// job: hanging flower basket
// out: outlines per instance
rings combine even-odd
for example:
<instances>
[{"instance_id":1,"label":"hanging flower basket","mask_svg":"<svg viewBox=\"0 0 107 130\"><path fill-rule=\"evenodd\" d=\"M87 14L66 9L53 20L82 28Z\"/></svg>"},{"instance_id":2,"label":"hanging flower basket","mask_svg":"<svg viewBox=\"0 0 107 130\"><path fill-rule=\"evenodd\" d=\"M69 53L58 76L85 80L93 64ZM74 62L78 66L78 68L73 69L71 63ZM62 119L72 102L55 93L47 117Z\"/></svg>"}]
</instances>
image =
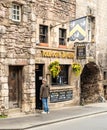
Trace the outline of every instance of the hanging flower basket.
<instances>
[{"instance_id":1,"label":"hanging flower basket","mask_svg":"<svg viewBox=\"0 0 107 130\"><path fill-rule=\"evenodd\" d=\"M53 77L54 78L58 76L61 70L60 66L58 61L54 61L50 63L48 67L48 68L50 72Z\"/></svg>"},{"instance_id":2,"label":"hanging flower basket","mask_svg":"<svg viewBox=\"0 0 107 130\"><path fill-rule=\"evenodd\" d=\"M80 64L78 63L73 63L72 66L72 70L75 75L78 76L81 74L82 70L82 68Z\"/></svg>"}]
</instances>

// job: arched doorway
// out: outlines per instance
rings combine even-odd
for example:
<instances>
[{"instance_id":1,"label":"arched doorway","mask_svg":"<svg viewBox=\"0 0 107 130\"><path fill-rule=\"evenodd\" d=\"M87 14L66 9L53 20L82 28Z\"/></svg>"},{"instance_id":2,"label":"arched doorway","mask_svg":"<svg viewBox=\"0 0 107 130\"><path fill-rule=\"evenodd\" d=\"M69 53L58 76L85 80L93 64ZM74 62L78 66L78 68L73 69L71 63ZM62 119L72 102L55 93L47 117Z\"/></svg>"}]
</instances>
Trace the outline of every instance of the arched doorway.
<instances>
[{"instance_id":1,"label":"arched doorway","mask_svg":"<svg viewBox=\"0 0 107 130\"><path fill-rule=\"evenodd\" d=\"M81 91L80 96L80 101L84 101L84 103L94 103L98 101L98 98L99 96L102 92L101 88L103 88L99 81L101 81L100 71L98 66L97 64L93 62L90 62L86 64L83 69L80 80Z\"/></svg>"}]
</instances>

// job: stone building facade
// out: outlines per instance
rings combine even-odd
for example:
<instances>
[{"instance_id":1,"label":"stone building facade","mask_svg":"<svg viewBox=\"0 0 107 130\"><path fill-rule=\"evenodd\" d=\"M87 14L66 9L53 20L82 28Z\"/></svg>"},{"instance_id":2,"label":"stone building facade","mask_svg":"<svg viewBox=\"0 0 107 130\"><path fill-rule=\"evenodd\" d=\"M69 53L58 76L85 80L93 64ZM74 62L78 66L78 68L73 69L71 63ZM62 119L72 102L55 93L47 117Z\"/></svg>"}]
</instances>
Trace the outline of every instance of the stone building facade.
<instances>
[{"instance_id":1,"label":"stone building facade","mask_svg":"<svg viewBox=\"0 0 107 130\"><path fill-rule=\"evenodd\" d=\"M106 57L106 52L107 46L106 48L107 38L106 33L107 31L106 26L107 16L105 12L107 11L106 7L107 5L107 1L103 0L105 1L102 2L98 0L85 0L87 1L81 0L76 0L76 18L80 18L86 16L87 20L87 35L83 42L77 41L76 48L79 44L79 47L81 43L85 45L87 53L86 54L86 58L85 60L81 60L80 62L85 65L86 63L86 66L84 66L84 72L81 76L81 96L83 96L86 100L86 102L95 102L99 95L104 96L107 100L107 87L106 82L107 78L106 65L107 64ZM90 68L87 63L90 62L90 61L96 63L96 68L95 70L95 66L91 65L94 66ZM86 80L82 77L87 77ZM97 72L96 70L98 69L99 67L99 69ZM88 68L88 70L85 69ZM90 70L90 74L89 72ZM87 71L87 75L86 73Z\"/></svg>"},{"instance_id":2,"label":"stone building facade","mask_svg":"<svg viewBox=\"0 0 107 130\"><path fill-rule=\"evenodd\" d=\"M39 94L41 82L43 77L47 78L51 88L51 94L49 100L50 109L59 106L78 104L79 102L79 97L78 93L79 93L78 83L73 79L71 82L71 65L74 60L74 51L70 42L69 41L69 21L75 18L75 14L76 4L75 0L71 0L67 2L60 0L19 0L21 1L13 0L1 0L0 3L0 108L1 112L7 110L8 113L11 110L16 109L22 112L35 112L35 109L41 109L42 107L41 101L39 99ZM52 79L48 67L51 61L56 61L57 59L64 69L65 74L63 76L66 74L64 81L61 77L58 79Z\"/></svg>"},{"instance_id":3,"label":"stone building facade","mask_svg":"<svg viewBox=\"0 0 107 130\"><path fill-rule=\"evenodd\" d=\"M60 107L77 104L79 103L79 99L78 92L79 91L78 84L75 88L76 81L73 81L71 75L71 64L73 63L74 59L75 52L74 51L71 44L68 39L69 37L69 21L73 19L75 19L75 13L76 5L75 0L71 0L67 2L66 1L58 0L50 1L43 1L36 6L35 12L37 12L37 22L36 39L36 56L35 60L36 64L36 102L36 106L37 110L41 105L39 105L40 103L38 92L39 92L42 77L46 77L48 80L49 85L50 83L50 94L49 103L50 109L57 108L55 107ZM63 69L63 74L60 73L59 77L55 78L52 77L48 69L49 64L57 60ZM45 37L44 39L42 38Z\"/></svg>"},{"instance_id":4,"label":"stone building facade","mask_svg":"<svg viewBox=\"0 0 107 130\"><path fill-rule=\"evenodd\" d=\"M26 112L35 110L35 30L36 16L32 10L33 10L33 3L27 0L20 0L20 3L16 0L1 0L0 3L0 107L5 109L7 110L15 108L19 108L21 112L22 111Z\"/></svg>"},{"instance_id":5,"label":"stone building facade","mask_svg":"<svg viewBox=\"0 0 107 130\"><path fill-rule=\"evenodd\" d=\"M23 112L35 112L36 109L42 109L42 104L39 98L40 87L42 83L42 79L43 77L47 78L50 89L49 105L51 109L58 107L77 105L80 104L81 95L85 99L86 103L95 102L94 97L98 97L100 93L102 94L106 93L106 89L104 90L102 86L106 87L106 80L103 85L102 79L103 75L106 79L106 30L105 26L106 22L106 18L105 11L107 9L102 7L107 3L105 0L101 3L97 0L88 0L84 2L83 0L44 0L20 0L19 2L16 0L1 0L0 3L0 108L6 110L17 109ZM83 40L79 40L71 41L69 33L69 27L72 21L80 18L85 18L86 22L86 36ZM58 61L61 67L61 73L56 77L52 77L48 68L51 62L55 62L53 61ZM80 77L75 77L72 72L72 65L74 62L78 62L83 66L83 71ZM81 59L77 58L77 49L82 47L82 56L85 58ZM88 86L85 81L87 81L89 80ZM84 77L89 77L84 81ZM91 79L89 75L93 75ZM102 40L102 44L105 46L100 45ZM77 35L73 35L78 37L78 32ZM97 21L101 21L100 23ZM97 92L96 90L97 85Z\"/></svg>"}]
</instances>

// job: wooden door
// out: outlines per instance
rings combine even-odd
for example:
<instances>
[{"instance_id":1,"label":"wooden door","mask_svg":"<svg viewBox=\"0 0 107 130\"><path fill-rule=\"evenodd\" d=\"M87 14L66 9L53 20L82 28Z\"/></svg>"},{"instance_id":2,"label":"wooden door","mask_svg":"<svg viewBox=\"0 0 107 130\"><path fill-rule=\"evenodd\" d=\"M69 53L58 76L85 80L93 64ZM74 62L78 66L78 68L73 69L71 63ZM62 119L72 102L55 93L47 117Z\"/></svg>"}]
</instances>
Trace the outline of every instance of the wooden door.
<instances>
[{"instance_id":1,"label":"wooden door","mask_svg":"<svg viewBox=\"0 0 107 130\"><path fill-rule=\"evenodd\" d=\"M9 90L9 107L12 108L17 108L21 106L21 95L22 81L22 67L16 66L10 66L9 69L9 76L8 80Z\"/></svg>"}]
</instances>

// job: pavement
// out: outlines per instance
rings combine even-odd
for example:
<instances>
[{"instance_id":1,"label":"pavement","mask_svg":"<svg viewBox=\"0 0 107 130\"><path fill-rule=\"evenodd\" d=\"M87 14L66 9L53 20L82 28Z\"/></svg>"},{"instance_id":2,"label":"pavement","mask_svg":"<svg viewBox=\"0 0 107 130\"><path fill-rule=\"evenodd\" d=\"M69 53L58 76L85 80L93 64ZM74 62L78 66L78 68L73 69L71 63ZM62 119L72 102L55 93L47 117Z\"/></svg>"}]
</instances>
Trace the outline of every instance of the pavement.
<instances>
[{"instance_id":1,"label":"pavement","mask_svg":"<svg viewBox=\"0 0 107 130\"><path fill-rule=\"evenodd\" d=\"M79 118L80 118L93 115L107 112L107 102L103 102L105 103L97 103L81 106L74 106L63 108L59 108L54 110L50 110L50 113L48 114L42 114L38 112L34 113L36 114L31 115L17 116L11 117L0 119L0 130L29 130L29 129L43 125L45 125L49 124L63 121L68 120Z\"/></svg>"}]
</instances>

